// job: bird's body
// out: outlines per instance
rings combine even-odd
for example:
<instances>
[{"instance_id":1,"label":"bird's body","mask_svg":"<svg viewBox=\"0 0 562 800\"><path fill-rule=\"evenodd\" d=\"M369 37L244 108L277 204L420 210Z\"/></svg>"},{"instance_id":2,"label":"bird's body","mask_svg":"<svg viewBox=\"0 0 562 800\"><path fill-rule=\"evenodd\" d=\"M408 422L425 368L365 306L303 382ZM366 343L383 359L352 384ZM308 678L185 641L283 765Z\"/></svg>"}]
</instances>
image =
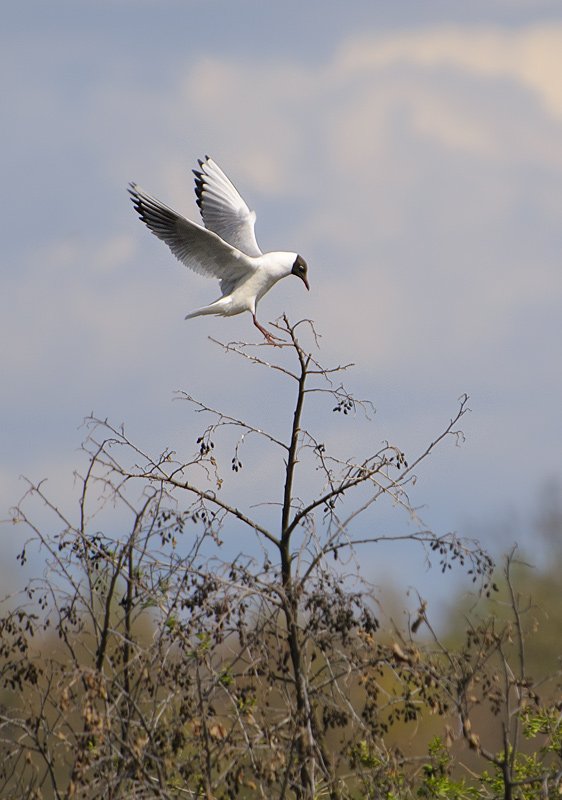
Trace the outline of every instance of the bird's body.
<instances>
[{"instance_id":1,"label":"bird's body","mask_svg":"<svg viewBox=\"0 0 562 800\"><path fill-rule=\"evenodd\" d=\"M252 314L254 323L271 344L275 338L259 324L256 318L256 308L259 301L277 281L291 274L295 274L302 279L308 289L306 261L295 252L276 252L262 253L257 243L254 231L255 213L250 210L233 185L216 164L208 158L199 162L201 171L195 171L197 203L200 208L205 228L184 218L133 183L128 188L136 210L149 229L169 246L173 254L183 263L198 273L219 279L222 294L218 300L187 315L186 319L202 315L216 314L230 317L248 310Z\"/></svg>"}]
</instances>

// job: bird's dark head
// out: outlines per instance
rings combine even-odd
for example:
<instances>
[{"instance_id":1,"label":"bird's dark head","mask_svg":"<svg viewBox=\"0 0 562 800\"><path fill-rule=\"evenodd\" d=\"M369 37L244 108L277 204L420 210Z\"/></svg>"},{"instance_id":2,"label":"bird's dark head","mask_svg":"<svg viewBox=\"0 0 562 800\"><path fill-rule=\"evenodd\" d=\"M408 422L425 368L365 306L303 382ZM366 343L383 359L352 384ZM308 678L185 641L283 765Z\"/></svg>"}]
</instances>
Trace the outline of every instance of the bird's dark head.
<instances>
[{"instance_id":1,"label":"bird's dark head","mask_svg":"<svg viewBox=\"0 0 562 800\"><path fill-rule=\"evenodd\" d=\"M307 264L305 260L299 255L297 255L293 265L291 273L299 277L304 283L307 289L310 290L310 288L307 277Z\"/></svg>"}]
</instances>

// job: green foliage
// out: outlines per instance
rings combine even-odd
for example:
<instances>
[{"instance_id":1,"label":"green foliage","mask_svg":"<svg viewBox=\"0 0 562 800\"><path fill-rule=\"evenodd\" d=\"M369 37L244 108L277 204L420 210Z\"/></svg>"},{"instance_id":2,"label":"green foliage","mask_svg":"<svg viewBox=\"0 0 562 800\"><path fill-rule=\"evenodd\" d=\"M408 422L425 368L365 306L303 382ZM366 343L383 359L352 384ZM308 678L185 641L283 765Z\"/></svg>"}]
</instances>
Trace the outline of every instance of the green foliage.
<instances>
[{"instance_id":1,"label":"green foliage","mask_svg":"<svg viewBox=\"0 0 562 800\"><path fill-rule=\"evenodd\" d=\"M562 738L561 725L562 720L560 709L554 705L547 708L542 708L535 712L525 711L521 715L524 736L529 740L542 739L534 751L527 753L510 749L506 758L504 753L497 753L497 762L492 770L484 770L481 777L482 785L488 788L493 798L503 798L506 781L506 771L509 771L509 780L513 787L513 797L519 800L536 800L540 797L546 800L553 800L561 795Z\"/></svg>"},{"instance_id":2,"label":"green foliage","mask_svg":"<svg viewBox=\"0 0 562 800\"><path fill-rule=\"evenodd\" d=\"M417 797L427 800L477 800L482 796L476 787L468 785L464 779L454 780L451 776L453 765L451 756L440 737L435 737L430 741L428 749L429 760L422 768L422 781L417 790Z\"/></svg>"},{"instance_id":3,"label":"green foliage","mask_svg":"<svg viewBox=\"0 0 562 800\"><path fill-rule=\"evenodd\" d=\"M555 707L541 708L537 711L533 713L529 712L524 713L522 717L523 725L523 733L529 739L535 739L539 736L545 737L546 741L542 748L542 751L562 755L562 715L559 705Z\"/></svg>"}]
</instances>

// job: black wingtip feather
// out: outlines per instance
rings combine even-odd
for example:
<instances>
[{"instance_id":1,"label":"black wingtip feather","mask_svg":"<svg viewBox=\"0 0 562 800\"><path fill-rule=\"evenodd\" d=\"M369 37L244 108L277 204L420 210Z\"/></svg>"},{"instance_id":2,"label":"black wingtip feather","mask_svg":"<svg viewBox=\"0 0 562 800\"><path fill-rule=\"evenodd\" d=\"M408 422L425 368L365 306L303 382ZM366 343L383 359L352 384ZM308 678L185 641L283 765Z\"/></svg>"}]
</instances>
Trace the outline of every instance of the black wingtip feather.
<instances>
[{"instance_id":1,"label":"black wingtip feather","mask_svg":"<svg viewBox=\"0 0 562 800\"><path fill-rule=\"evenodd\" d=\"M197 170L193 170L195 177L195 185L196 203L199 209L202 211L203 205L203 197L202 197L205 186L205 176L201 171ZM199 163L202 168L203 162L199 159Z\"/></svg>"},{"instance_id":2,"label":"black wingtip feather","mask_svg":"<svg viewBox=\"0 0 562 800\"><path fill-rule=\"evenodd\" d=\"M200 168L199 170L193 169L192 171L195 176L195 184L196 204L200 210L203 216L203 209L204 201L203 196L206 186L207 176L205 172L205 165L209 160L209 156L205 154L204 159L197 159Z\"/></svg>"},{"instance_id":3,"label":"black wingtip feather","mask_svg":"<svg viewBox=\"0 0 562 800\"><path fill-rule=\"evenodd\" d=\"M137 184L132 182L128 186L127 190L129 194L135 210L141 219L144 221L142 205L142 201L137 191Z\"/></svg>"}]
</instances>

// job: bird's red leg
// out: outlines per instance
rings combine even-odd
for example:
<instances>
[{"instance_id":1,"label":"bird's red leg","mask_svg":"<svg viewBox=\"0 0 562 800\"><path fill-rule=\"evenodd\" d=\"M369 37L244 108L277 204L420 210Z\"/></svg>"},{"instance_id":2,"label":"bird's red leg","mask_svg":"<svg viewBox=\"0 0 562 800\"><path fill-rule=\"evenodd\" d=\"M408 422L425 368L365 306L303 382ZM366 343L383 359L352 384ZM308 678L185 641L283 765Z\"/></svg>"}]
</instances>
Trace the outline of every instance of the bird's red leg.
<instances>
[{"instance_id":1,"label":"bird's red leg","mask_svg":"<svg viewBox=\"0 0 562 800\"><path fill-rule=\"evenodd\" d=\"M279 338L276 337L268 331L258 322L255 314L253 314L253 320L254 324L260 331L264 336L268 343L272 345L279 346L275 340Z\"/></svg>"}]
</instances>

